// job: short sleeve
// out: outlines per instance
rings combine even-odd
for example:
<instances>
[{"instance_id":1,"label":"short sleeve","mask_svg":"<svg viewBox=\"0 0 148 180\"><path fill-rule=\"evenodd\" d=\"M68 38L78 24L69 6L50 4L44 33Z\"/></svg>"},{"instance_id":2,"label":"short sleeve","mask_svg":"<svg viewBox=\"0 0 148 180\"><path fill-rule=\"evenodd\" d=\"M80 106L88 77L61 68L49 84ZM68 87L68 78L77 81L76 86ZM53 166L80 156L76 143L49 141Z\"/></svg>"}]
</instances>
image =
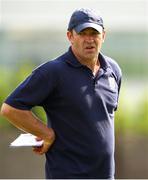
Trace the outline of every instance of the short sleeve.
<instances>
[{"instance_id":1,"label":"short sleeve","mask_svg":"<svg viewBox=\"0 0 148 180\"><path fill-rule=\"evenodd\" d=\"M33 107L42 105L43 103L49 95L53 90L55 85L54 76L53 77L52 73L48 73L48 74L40 70L41 68L37 69L35 69L30 76L27 77L15 90L9 95L5 101L5 102L13 107L24 110L29 110Z\"/></svg>"}]
</instances>

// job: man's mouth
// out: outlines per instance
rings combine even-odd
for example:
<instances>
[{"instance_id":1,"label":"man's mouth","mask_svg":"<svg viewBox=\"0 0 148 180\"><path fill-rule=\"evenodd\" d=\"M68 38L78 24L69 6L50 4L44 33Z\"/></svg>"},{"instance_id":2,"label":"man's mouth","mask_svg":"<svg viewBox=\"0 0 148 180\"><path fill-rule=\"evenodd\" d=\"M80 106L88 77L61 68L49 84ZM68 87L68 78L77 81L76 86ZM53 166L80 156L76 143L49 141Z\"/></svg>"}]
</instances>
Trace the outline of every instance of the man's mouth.
<instances>
[{"instance_id":1,"label":"man's mouth","mask_svg":"<svg viewBox=\"0 0 148 180\"><path fill-rule=\"evenodd\" d=\"M88 46L84 48L87 50L91 50L95 48L94 46Z\"/></svg>"}]
</instances>

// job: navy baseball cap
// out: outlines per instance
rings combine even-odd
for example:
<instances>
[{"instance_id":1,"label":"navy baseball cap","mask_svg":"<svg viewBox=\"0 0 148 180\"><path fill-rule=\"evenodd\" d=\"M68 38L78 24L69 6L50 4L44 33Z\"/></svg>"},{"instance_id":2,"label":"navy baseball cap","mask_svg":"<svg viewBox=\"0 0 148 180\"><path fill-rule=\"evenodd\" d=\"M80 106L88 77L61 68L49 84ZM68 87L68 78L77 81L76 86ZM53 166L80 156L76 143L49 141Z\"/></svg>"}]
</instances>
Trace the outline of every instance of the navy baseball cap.
<instances>
[{"instance_id":1,"label":"navy baseball cap","mask_svg":"<svg viewBox=\"0 0 148 180\"><path fill-rule=\"evenodd\" d=\"M102 33L103 29L104 29L103 20L101 16L95 11L92 9L84 8L80 8L82 9L78 9L74 11L71 17L69 22L68 29L69 31L73 29L78 33L85 29L85 28L89 28L89 27L93 28L99 32Z\"/></svg>"}]
</instances>

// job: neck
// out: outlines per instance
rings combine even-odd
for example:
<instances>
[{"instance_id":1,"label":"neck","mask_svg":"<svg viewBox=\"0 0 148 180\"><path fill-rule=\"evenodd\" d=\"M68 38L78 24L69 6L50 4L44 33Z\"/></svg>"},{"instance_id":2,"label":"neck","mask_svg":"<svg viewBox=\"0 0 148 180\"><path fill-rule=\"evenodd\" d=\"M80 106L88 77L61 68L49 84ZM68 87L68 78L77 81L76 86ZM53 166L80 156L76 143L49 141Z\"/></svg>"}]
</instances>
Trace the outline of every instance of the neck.
<instances>
[{"instance_id":1,"label":"neck","mask_svg":"<svg viewBox=\"0 0 148 180\"><path fill-rule=\"evenodd\" d=\"M79 59L77 59L81 62L80 63L86 66L90 69L91 69L92 72L95 76L96 74L100 68L100 64L98 59L95 59L91 60L93 59L83 60L83 61Z\"/></svg>"}]
</instances>

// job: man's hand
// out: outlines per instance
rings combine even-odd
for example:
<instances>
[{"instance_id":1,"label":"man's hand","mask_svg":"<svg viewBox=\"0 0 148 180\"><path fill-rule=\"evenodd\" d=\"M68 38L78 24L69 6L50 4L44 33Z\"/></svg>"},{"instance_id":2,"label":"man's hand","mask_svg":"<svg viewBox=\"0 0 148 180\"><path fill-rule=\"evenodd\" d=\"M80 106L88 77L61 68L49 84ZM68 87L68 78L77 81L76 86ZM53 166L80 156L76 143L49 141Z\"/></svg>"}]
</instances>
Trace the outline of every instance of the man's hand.
<instances>
[{"instance_id":1,"label":"man's hand","mask_svg":"<svg viewBox=\"0 0 148 180\"><path fill-rule=\"evenodd\" d=\"M55 138L54 136L53 139L54 140L48 141L44 140L43 143L43 145L38 147L33 147L33 152L34 152L39 155L42 155L47 152L53 143ZM41 141L42 139L38 137L36 139L37 141Z\"/></svg>"}]
</instances>

